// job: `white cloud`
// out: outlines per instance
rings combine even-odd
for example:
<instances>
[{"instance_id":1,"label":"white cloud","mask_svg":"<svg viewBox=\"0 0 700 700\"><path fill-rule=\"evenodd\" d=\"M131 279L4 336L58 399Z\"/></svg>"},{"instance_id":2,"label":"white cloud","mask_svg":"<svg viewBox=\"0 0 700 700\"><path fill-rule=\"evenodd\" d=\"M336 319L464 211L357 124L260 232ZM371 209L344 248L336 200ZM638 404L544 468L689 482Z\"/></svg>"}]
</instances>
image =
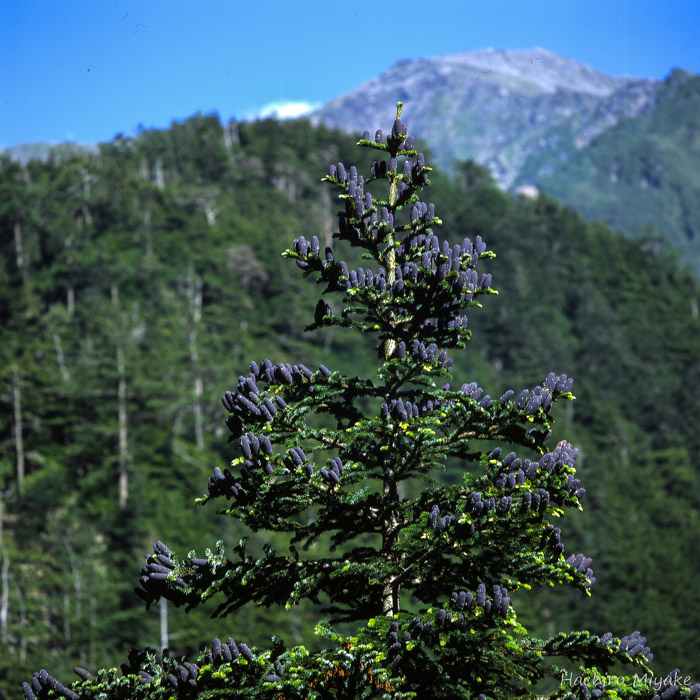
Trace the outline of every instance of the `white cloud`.
<instances>
[{"instance_id":1,"label":"white cloud","mask_svg":"<svg viewBox=\"0 0 700 700\"><path fill-rule=\"evenodd\" d=\"M299 117L309 113L321 105L317 103L312 103L304 101L279 101L269 103L263 106L250 116L252 118L258 118L275 117L278 119L286 119Z\"/></svg>"}]
</instances>

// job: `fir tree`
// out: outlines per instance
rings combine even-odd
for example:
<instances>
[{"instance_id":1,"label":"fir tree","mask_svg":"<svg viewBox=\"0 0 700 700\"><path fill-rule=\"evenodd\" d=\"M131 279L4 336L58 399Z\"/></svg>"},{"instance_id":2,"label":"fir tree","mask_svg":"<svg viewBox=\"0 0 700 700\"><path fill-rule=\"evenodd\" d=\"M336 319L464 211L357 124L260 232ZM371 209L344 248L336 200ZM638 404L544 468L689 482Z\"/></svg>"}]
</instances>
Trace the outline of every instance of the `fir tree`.
<instances>
[{"instance_id":1,"label":"fir tree","mask_svg":"<svg viewBox=\"0 0 700 700\"><path fill-rule=\"evenodd\" d=\"M551 372L540 384L493 398L474 382L451 388L452 350L463 349L470 335L466 313L492 293L491 274L476 271L480 260L495 257L478 235L452 245L433 232L441 223L432 205L420 200L430 172L402 120L400 102L389 134L365 132L358 145L379 152L368 174L338 162L323 180L335 188L342 203L336 238L362 250L368 267L351 269L315 237L298 237L284 254L343 303L319 301L309 330L336 325L376 336L379 366L374 378L347 377L322 366L254 361L223 400L237 453L229 469L215 468L200 503L225 502L221 514L239 519L252 530L287 535L289 550L252 553L243 539L226 554L223 541L204 553L178 556L159 540L142 568L137 593L149 606L161 598L188 610L215 596L220 601L216 615L231 616L234 638L214 639L196 663L173 659L167 651L131 649L121 671L75 669L80 679L70 689L43 670L22 686L25 698L198 698L221 697L264 698L493 698L534 697L539 680L555 679L551 697L597 698L613 691L623 698L698 697L700 685L689 687L678 671L652 684L651 651L638 631L621 637L580 631L535 640L518 621L511 596L537 586L570 585L587 595L595 581L589 557L566 553L557 522L570 509L580 509L585 492L575 470L578 451L567 441L549 446L554 403L573 399L571 378ZM328 647L314 654L302 646L289 648L276 636L267 651L245 645L245 630L235 630L235 611L248 603L289 608L306 599L321 606L327 620L315 628ZM446 484L437 477L448 466L461 474L458 483ZM617 664L629 664L637 675L608 675ZM317 542L330 545L324 557Z\"/></svg>"}]
</instances>

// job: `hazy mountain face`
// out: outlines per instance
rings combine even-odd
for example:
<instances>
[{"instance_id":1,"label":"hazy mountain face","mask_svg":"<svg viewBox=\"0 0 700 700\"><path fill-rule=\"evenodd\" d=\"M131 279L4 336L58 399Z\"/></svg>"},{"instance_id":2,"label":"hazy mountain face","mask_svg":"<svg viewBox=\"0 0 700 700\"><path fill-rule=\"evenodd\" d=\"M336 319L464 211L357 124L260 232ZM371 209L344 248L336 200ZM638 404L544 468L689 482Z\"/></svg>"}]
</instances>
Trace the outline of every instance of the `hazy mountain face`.
<instances>
[{"instance_id":1,"label":"hazy mountain face","mask_svg":"<svg viewBox=\"0 0 700 700\"><path fill-rule=\"evenodd\" d=\"M449 169L455 162L472 159L489 168L501 187L532 193L543 189L591 218L602 218L616 228L637 234L650 225L668 237L694 271L700 274L700 188L693 185L700 173L700 146L687 134L698 133L694 121L700 110L700 76L677 69L664 81L612 77L538 47L528 51L484 50L437 58L406 60L313 113L312 121L356 133L390 122L397 101L404 101L404 118L411 132L422 134L439 166Z\"/></svg>"},{"instance_id":2,"label":"hazy mountain face","mask_svg":"<svg viewBox=\"0 0 700 700\"><path fill-rule=\"evenodd\" d=\"M389 70L318 110L312 116L312 121L356 132L390 121L397 100L405 102L404 115L412 131L424 135L440 165L448 166L456 160L474 159L490 168L499 182L506 188L533 177L538 173L524 173L523 168L532 154L537 152L542 160L557 160L586 145L597 135L619 122L620 118L637 116L650 108L660 84L656 81L611 77L540 48L526 51L485 50L438 58L401 61Z\"/></svg>"}]
</instances>

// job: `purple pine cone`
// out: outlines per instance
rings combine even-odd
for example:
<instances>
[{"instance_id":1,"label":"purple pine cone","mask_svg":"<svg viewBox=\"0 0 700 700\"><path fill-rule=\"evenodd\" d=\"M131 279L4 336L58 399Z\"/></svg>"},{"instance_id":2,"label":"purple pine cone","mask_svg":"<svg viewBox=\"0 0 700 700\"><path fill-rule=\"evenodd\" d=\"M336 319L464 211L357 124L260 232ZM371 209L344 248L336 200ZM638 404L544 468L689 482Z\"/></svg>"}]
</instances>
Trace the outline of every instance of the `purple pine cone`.
<instances>
[{"instance_id":1,"label":"purple pine cone","mask_svg":"<svg viewBox=\"0 0 700 700\"><path fill-rule=\"evenodd\" d=\"M172 552L164 543L160 541L156 541L153 546L154 552L157 554L162 554L168 557L172 557Z\"/></svg>"},{"instance_id":2,"label":"purple pine cone","mask_svg":"<svg viewBox=\"0 0 700 700\"><path fill-rule=\"evenodd\" d=\"M514 391L509 389L500 397L499 401L501 404L505 404L509 401L510 401L514 394Z\"/></svg>"},{"instance_id":3,"label":"purple pine cone","mask_svg":"<svg viewBox=\"0 0 700 700\"><path fill-rule=\"evenodd\" d=\"M83 680L90 680L93 676L85 669L81 667L77 666L75 667L74 668L74 672Z\"/></svg>"}]
</instances>

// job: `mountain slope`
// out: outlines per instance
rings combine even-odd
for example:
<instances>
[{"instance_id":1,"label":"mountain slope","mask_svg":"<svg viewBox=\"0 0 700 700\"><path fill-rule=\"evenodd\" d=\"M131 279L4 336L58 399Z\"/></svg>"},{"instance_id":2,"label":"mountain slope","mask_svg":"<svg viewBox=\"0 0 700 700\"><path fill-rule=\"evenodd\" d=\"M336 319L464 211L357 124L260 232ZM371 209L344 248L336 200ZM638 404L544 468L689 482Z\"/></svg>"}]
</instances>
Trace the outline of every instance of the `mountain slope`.
<instances>
[{"instance_id":1,"label":"mountain slope","mask_svg":"<svg viewBox=\"0 0 700 700\"><path fill-rule=\"evenodd\" d=\"M313 113L311 120L358 134L368 126L390 122L396 101L403 100L411 132L422 134L440 166L451 171L457 162L471 159L489 168L501 187L514 190L525 186L541 188L577 209L588 218L598 218L635 236L650 226L665 235L696 275L700 274L700 195L697 185L700 163L697 116L700 112L700 78L684 70L674 71L666 81L611 77L576 62L540 48L527 51L483 50L436 58L406 60Z\"/></svg>"},{"instance_id":2,"label":"mountain slope","mask_svg":"<svg viewBox=\"0 0 700 700\"><path fill-rule=\"evenodd\" d=\"M441 166L450 167L454 162L471 158L490 168L501 185L509 187L516 181L525 163L534 151L542 155L542 159L555 161L561 154L581 147L623 118L641 115L652 106L659 84L654 81L611 77L571 60L539 48L527 51L483 50L445 57L401 61L392 68L348 94L333 101L312 114L311 121L359 133L369 124L383 124L390 120L397 100L403 101L411 118L410 130L423 135Z\"/></svg>"},{"instance_id":3,"label":"mountain slope","mask_svg":"<svg viewBox=\"0 0 700 700\"><path fill-rule=\"evenodd\" d=\"M527 166L523 177L575 208L586 217L603 219L614 227L629 231L640 230L650 223L669 236L696 274L700 274L700 144L700 76L676 69L663 85L651 110L635 119L622 121L599 136L570 159L549 172L547 166L532 177L527 175Z\"/></svg>"}]
</instances>

